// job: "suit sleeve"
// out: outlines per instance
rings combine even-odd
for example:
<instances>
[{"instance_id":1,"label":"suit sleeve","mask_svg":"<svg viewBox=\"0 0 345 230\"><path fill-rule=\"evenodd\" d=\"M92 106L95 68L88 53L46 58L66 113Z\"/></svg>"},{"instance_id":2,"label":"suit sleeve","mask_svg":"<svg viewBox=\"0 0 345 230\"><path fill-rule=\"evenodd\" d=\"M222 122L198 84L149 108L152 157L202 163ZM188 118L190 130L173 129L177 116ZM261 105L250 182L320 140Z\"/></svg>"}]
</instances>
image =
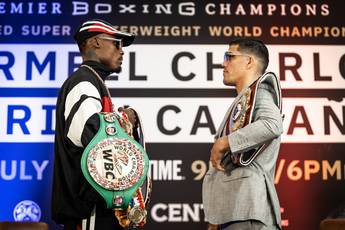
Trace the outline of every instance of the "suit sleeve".
<instances>
[{"instance_id":1,"label":"suit sleeve","mask_svg":"<svg viewBox=\"0 0 345 230\"><path fill-rule=\"evenodd\" d=\"M250 123L246 126L242 128L237 130L229 135L228 136L231 152L235 154L239 153L244 152L257 147L278 137L282 134L283 130L282 119L280 111L278 107L275 103L275 96L273 88L267 83L263 82L259 85L256 97L256 101L253 116L254 122Z\"/></svg>"}]
</instances>

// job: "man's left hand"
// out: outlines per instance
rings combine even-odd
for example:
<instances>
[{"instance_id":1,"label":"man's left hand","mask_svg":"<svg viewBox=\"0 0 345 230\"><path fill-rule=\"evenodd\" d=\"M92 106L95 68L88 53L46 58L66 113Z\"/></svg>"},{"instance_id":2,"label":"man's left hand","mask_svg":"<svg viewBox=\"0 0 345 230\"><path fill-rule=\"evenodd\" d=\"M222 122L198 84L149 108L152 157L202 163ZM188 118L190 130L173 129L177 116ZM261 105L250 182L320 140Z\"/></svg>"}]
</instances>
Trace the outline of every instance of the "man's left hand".
<instances>
[{"instance_id":1,"label":"man's left hand","mask_svg":"<svg viewBox=\"0 0 345 230\"><path fill-rule=\"evenodd\" d=\"M211 150L210 160L214 168L221 171L224 171L224 168L220 165L222 157L223 157L226 152L230 150L230 148L227 136L225 136L216 140Z\"/></svg>"},{"instance_id":2,"label":"man's left hand","mask_svg":"<svg viewBox=\"0 0 345 230\"><path fill-rule=\"evenodd\" d=\"M138 124L138 119L136 113L133 109L129 108L127 108L119 107L118 110L120 112L124 112L127 116L128 119L131 124L132 124L133 128L136 128Z\"/></svg>"}]
</instances>

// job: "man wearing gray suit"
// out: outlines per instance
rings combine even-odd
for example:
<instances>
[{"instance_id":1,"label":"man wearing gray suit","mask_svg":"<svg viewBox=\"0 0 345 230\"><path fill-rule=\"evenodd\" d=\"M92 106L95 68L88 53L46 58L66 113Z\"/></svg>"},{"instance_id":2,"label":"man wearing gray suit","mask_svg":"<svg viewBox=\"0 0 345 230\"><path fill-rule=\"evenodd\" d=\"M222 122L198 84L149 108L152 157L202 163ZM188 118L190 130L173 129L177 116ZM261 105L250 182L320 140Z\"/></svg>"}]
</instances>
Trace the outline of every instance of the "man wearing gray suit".
<instances>
[{"instance_id":1,"label":"man wearing gray suit","mask_svg":"<svg viewBox=\"0 0 345 230\"><path fill-rule=\"evenodd\" d=\"M280 145L280 137L283 131L281 109L281 91L278 78L271 72L265 72L268 65L268 51L266 46L258 40L243 38L230 42L228 51L225 53L223 65L223 84L235 87L238 94L228 110L216 134L215 139L210 155L212 165L206 174L203 183L203 202L205 217L209 223L209 229L241 230L250 229L281 229L280 223L281 219L279 202L274 185L274 173Z\"/></svg>"}]
</instances>

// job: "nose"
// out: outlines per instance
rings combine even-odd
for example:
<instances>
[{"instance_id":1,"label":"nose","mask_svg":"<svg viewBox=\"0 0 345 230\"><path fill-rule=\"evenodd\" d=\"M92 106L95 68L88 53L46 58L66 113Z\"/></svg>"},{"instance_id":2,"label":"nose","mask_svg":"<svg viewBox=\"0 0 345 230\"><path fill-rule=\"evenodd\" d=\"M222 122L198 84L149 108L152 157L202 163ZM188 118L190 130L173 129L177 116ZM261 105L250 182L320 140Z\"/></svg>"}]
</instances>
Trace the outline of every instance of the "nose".
<instances>
[{"instance_id":1,"label":"nose","mask_svg":"<svg viewBox=\"0 0 345 230\"><path fill-rule=\"evenodd\" d=\"M224 60L222 64L223 69L225 67L226 67L228 62Z\"/></svg>"}]
</instances>

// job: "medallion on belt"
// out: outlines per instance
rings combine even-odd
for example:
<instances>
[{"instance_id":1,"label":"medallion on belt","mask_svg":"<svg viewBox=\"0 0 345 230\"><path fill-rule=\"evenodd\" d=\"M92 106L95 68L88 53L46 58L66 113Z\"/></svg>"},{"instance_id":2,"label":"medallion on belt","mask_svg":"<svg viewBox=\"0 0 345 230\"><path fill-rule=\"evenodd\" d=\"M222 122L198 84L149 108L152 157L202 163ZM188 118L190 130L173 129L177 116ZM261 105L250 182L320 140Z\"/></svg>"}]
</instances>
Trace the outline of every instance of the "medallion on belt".
<instances>
[{"instance_id":1,"label":"medallion on belt","mask_svg":"<svg viewBox=\"0 0 345 230\"><path fill-rule=\"evenodd\" d=\"M145 220L147 215L147 211L139 206L134 206L130 211L128 214L128 219L135 224L139 224L140 223L144 220Z\"/></svg>"},{"instance_id":2,"label":"medallion on belt","mask_svg":"<svg viewBox=\"0 0 345 230\"><path fill-rule=\"evenodd\" d=\"M111 190L124 190L130 188L140 179L144 172L144 156L140 150L140 149L127 139L112 137L103 140L99 142L91 149L87 158L87 166L91 176L96 183L105 188Z\"/></svg>"},{"instance_id":3,"label":"medallion on belt","mask_svg":"<svg viewBox=\"0 0 345 230\"><path fill-rule=\"evenodd\" d=\"M116 127L112 124L110 124L106 126L105 129L105 130L108 135L112 135L112 136L116 134L117 132Z\"/></svg>"},{"instance_id":4,"label":"medallion on belt","mask_svg":"<svg viewBox=\"0 0 345 230\"><path fill-rule=\"evenodd\" d=\"M117 118L115 114L116 113L103 113L104 115L104 120L110 123L114 122Z\"/></svg>"},{"instance_id":5,"label":"medallion on belt","mask_svg":"<svg viewBox=\"0 0 345 230\"><path fill-rule=\"evenodd\" d=\"M249 87L246 92L242 95L234 109L232 113L231 120L230 124L231 132L235 131L240 128L242 128L245 124L247 117L247 112L250 108L251 90Z\"/></svg>"}]
</instances>

